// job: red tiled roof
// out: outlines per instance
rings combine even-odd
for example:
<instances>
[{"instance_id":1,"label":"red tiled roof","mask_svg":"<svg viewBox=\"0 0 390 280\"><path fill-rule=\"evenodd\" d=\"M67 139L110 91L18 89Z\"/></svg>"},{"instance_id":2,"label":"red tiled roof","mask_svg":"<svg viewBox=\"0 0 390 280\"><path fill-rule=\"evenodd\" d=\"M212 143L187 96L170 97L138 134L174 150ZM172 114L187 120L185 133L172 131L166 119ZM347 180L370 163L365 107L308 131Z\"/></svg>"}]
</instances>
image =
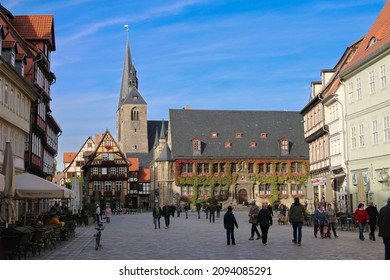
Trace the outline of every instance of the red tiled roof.
<instances>
[{"instance_id":1,"label":"red tiled roof","mask_svg":"<svg viewBox=\"0 0 390 280\"><path fill-rule=\"evenodd\" d=\"M140 159L136 158L127 158L127 160L132 164L129 167L129 171L138 171L139 169L139 162L138 160Z\"/></svg>"},{"instance_id":2,"label":"red tiled roof","mask_svg":"<svg viewBox=\"0 0 390 280\"><path fill-rule=\"evenodd\" d=\"M54 48L54 19L52 15L23 15L19 16L15 16L11 21L13 25L18 32L23 38L27 39L44 39L49 40Z\"/></svg>"},{"instance_id":3,"label":"red tiled roof","mask_svg":"<svg viewBox=\"0 0 390 280\"><path fill-rule=\"evenodd\" d=\"M2 47L5 48L13 48L15 46L16 42L15 40L4 40L2 43Z\"/></svg>"},{"instance_id":4,"label":"red tiled roof","mask_svg":"<svg viewBox=\"0 0 390 280\"><path fill-rule=\"evenodd\" d=\"M347 65L341 74L348 72L356 67L361 63L370 58L383 48L386 44L390 43L390 1L387 1L378 16L361 43L354 56L351 60L348 66ZM376 38L377 42L369 46L370 43L373 38Z\"/></svg>"},{"instance_id":5,"label":"red tiled roof","mask_svg":"<svg viewBox=\"0 0 390 280\"><path fill-rule=\"evenodd\" d=\"M64 152L63 155L63 162L65 163L69 163L73 161L73 160L77 155L77 153L75 152Z\"/></svg>"}]
</instances>

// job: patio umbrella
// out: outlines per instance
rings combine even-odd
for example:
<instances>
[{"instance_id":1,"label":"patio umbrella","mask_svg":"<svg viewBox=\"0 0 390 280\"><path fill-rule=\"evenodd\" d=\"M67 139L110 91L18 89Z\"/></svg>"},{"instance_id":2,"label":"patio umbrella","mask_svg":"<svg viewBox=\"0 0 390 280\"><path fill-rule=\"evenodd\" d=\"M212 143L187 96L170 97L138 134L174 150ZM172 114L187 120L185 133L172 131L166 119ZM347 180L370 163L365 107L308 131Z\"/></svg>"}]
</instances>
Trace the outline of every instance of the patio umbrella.
<instances>
[{"instance_id":1,"label":"patio umbrella","mask_svg":"<svg viewBox=\"0 0 390 280\"><path fill-rule=\"evenodd\" d=\"M7 228L9 223L12 223L12 218L14 214L13 204L12 200L15 194L15 176L14 159L13 155L11 142L7 142L5 147L3 164L2 173L4 176L4 186L3 199L1 207L0 216L1 220L5 222Z\"/></svg>"},{"instance_id":2,"label":"patio umbrella","mask_svg":"<svg viewBox=\"0 0 390 280\"><path fill-rule=\"evenodd\" d=\"M4 175L0 174L0 193L4 191L5 182L5 178Z\"/></svg>"},{"instance_id":3,"label":"patio umbrella","mask_svg":"<svg viewBox=\"0 0 390 280\"><path fill-rule=\"evenodd\" d=\"M311 177L309 177L307 181L306 192L306 199L308 200L307 209L306 209L309 214L315 213L314 212L314 204L313 206L314 198L314 191Z\"/></svg>"},{"instance_id":4,"label":"patio umbrella","mask_svg":"<svg viewBox=\"0 0 390 280\"><path fill-rule=\"evenodd\" d=\"M333 201L333 194L331 178L328 174L326 181L325 198L326 202L329 203Z\"/></svg>"},{"instance_id":5,"label":"patio umbrella","mask_svg":"<svg viewBox=\"0 0 390 280\"><path fill-rule=\"evenodd\" d=\"M70 198L70 190L60 186L42 178L32 174L28 173L23 173L16 176L16 184L15 199L41 199L45 198L52 199L59 198L57 199Z\"/></svg>"},{"instance_id":6,"label":"patio umbrella","mask_svg":"<svg viewBox=\"0 0 390 280\"><path fill-rule=\"evenodd\" d=\"M362 170L360 170L358 171L357 186L357 197L358 203L363 203L364 205L368 205L366 203L366 195L364 187L363 175Z\"/></svg>"}]
</instances>

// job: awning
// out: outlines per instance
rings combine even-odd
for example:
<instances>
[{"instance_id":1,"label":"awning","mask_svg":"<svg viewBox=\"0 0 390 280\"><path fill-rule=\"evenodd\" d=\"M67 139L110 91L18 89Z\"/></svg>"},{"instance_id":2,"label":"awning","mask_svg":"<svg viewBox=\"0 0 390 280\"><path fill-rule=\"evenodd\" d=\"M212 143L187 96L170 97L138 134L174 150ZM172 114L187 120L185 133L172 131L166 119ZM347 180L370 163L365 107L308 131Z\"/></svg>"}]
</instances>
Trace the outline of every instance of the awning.
<instances>
[{"instance_id":1,"label":"awning","mask_svg":"<svg viewBox=\"0 0 390 280\"><path fill-rule=\"evenodd\" d=\"M16 184L15 199L27 199L60 198L71 198L71 190L65 188L44 179L35 175L28 173L23 173L16 176Z\"/></svg>"}]
</instances>

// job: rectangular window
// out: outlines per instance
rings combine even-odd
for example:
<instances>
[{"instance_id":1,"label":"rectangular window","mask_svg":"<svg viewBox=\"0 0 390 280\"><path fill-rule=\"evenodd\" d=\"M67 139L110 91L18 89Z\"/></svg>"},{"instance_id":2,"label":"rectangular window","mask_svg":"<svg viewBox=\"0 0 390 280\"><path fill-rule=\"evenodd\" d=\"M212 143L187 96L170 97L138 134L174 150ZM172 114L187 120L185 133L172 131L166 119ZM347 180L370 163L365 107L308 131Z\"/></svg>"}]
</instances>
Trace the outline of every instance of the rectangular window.
<instances>
[{"instance_id":1,"label":"rectangular window","mask_svg":"<svg viewBox=\"0 0 390 280\"><path fill-rule=\"evenodd\" d=\"M104 166L101 170L101 174L103 175L107 175L107 168L105 167Z\"/></svg>"},{"instance_id":2,"label":"rectangular window","mask_svg":"<svg viewBox=\"0 0 390 280\"><path fill-rule=\"evenodd\" d=\"M98 175L98 168L97 167L93 167L92 170L92 175Z\"/></svg>"},{"instance_id":3,"label":"rectangular window","mask_svg":"<svg viewBox=\"0 0 390 280\"><path fill-rule=\"evenodd\" d=\"M233 173L237 172L237 163L231 163L231 172Z\"/></svg>"},{"instance_id":4,"label":"rectangular window","mask_svg":"<svg viewBox=\"0 0 390 280\"><path fill-rule=\"evenodd\" d=\"M112 186L111 181L105 181L104 184L104 191L111 191L112 190Z\"/></svg>"},{"instance_id":5,"label":"rectangular window","mask_svg":"<svg viewBox=\"0 0 390 280\"><path fill-rule=\"evenodd\" d=\"M303 167L302 169L302 163L300 162L292 162L291 165L291 171L294 173L302 173L303 169L302 171Z\"/></svg>"},{"instance_id":6,"label":"rectangular window","mask_svg":"<svg viewBox=\"0 0 390 280\"><path fill-rule=\"evenodd\" d=\"M119 175L124 175L125 173L125 167L119 167L119 173L118 171Z\"/></svg>"},{"instance_id":7,"label":"rectangular window","mask_svg":"<svg viewBox=\"0 0 390 280\"><path fill-rule=\"evenodd\" d=\"M266 173L271 173L272 165L271 163L267 163L266 166Z\"/></svg>"},{"instance_id":8,"label":"rectangular window","mask_svg":"<svg viewBox=\"0 0 390 280\"><path fill-rule=\"evenodd\" d=\"M224 163L222 163L220 164L221 172L225 172L225 168L226 164Z\"/></svg>"},{"instance_id":9,"label":"rectangular window","mask_svg":"<svg viewBox=\"0 0 390 280\"><path fill-rule=\"evenodd\" d=\"M259 194L262 195L270 195L271 193L271 185L267 184L263 184L259 186Z\"/></svg>"},{"instance_id":10,"label":"rectangular window","mask_svg":"<svg viewBox=\"0 0 390 280\"><path fill-rule=\"evenodd\" d=\"M107 153L103 153L102 155L102 159L103 161L107 161L109 159L109 155Z\"/></svg>"},{"instance_id":11,"label":"rectangular window","mask_svg":"<svg viewBox=\"0 0 390 280\"><path fill-rule=\"evenodd\" d=\"M121 191L123 187L123 182L121 181L116 181L115 184L115 191Z\"/></svg>"},{"instance_id":12,"label":"rectangular window","mask_svg":"<svg viewBox=\"0 0 390 280\"><path fill-rule=\"evenodd\" d=\"M370 94L374 94L375 92L375 73L374 71L370 71L369 74L369 90Z\"/></svg>"},{"instance_id":13,"label":"rectangular window","mask_svg":"<svg viewBox=\"0 0 390 280\"><path fill-rule=\"evenodd\" d=\"M387 87L387 83L386 70L386 65L384 64L380 66L380 73L381 87L382 89Z\"/></svg>"},{"instance_id":14,"label":"rectangular window","mask_svg":"<svg viewBox=\"0 0 390 280\"><path fill-rule=\"evenodd\" d=\"M116 168L115 167L111 167L110 170L110 174L112 175L116 175Z\"/></svg>"},{"instance_id":15,"label":"rectangular window","mask_svg":"<svg viewBox=\"0 0 390 280\"><path fill-rule=\"evenodd\" d=\"M390 117L388 116L387 115L384 119L384 141L386 142L390 141Z\"/></svg>"},{"instance_id":16,"label":"rectangular window","mask_svg":"<svg viewBox=\"0 0 390 280\"><path fill-rule=\"evenodd\" d=\"M95 191L100 191L100 182L99 181L95 181L93 182L94 190Z\"/></svg>"},{"instance_id":17,"label":"rectangular window","mask_svg":"<svg viewBox=\"0 0 390 280\"><path fill-rule=\"evenodd\" d=\"M213 173L218 173L218 163L214 163L213 166Z\"/></svg>"},{"instance_id":18,"label":"rectangular window","mask_svg":"<svg viewBox=\"0 0 390 280\"><path fill-rule=\"evenodd\" d=\"M359 127L359 147L364 147L364 128L363 124L360 124Z\"/></svg>"},{"instance_id":19,"label":"rectangular window","mask_svg":"<svg viewBox=\"0 0 390 280\"><path fill-rule=\"evenodd\" d=\"M348 85L348 91L349 101L351 104L354 100L354 93L353 82L350 82Z\"/></svg>"},{"instance_id":20,"label":"rectangular window","mask_svg":"<svg viewBox=\"0 0 390 280\"><path fill-rule=\"evenodd\" d=\"M265 171L265 164L263 163L259 163L259 173L265 173L266 169Z\"/></svg>"},{"instance_id":21,"label":"rectangular window","mask_svg":"<svg viewBox=\"0 0 390 280\"><path fill-rule=\"evenodd\" d=\"M352 127L351 130L351 145L353 149L356 149L357 147L357 141L356 136L357 138L356 131L356 127Z\"/></svg>"},{"instance_id":22,"label":"rectangular window","mask_svg":"<svg viewBox=\"0 0 390 280\"><path fill-rule=\"evenodd\" d=\"M361 82L361 80L362 79L358 78L356 80L356 98L357 100L361 100L362 98Z\"/></svg>"},{"instance_id":23,"label":"rectangular window","mask_svg":"<svg viewBox=\"0 0 390 280\"><path fill-rule=\"evenodd\" d=\"M248 172L250 173L254 173L254 163L248 163Z\"/></svg>"},{"instance_id":24,"label":"rectangular window","mask_svg":"<svg viewBox=\"0 0 390 280\"><path fill-rule=\"evenodd\" d=\"M288 189L286 184L279 184L278 186L278 190L280 194L286 195L287 193L287 189Z\"/></svg>"},{"instance_id":25,"label":"rectangular window","mask_svg":"<svg viewBox=\"0 0 390 280\"><path fill-rule=\"evenodd\" d=\"M330 121L334 121L338 119L338 105L337 103L333 105L329 108L330 110Z\"/></svg>"},{"instance_id":26,"label":"rectangular window","mask_svg":"<svg viewBox=\"0 0 390 280\"><path fill-rule=\"evenodd\" d=\"M205 173L209 173L209 163L198 163L198 164L197 168L198 174Z\"/></svg>"},{"instance_id":27,"label":"rectangular window","mask_svg":"<svg viewBox=\"0 0 390 280\"><path fill-rule=\"evenodd\" d=\"M374 120L372 123L372 135L373 143L374 145L378 144L378 131L377 120Z\"/></svg>"},{"instance_id":28,"label":"rectangular window","mask_svg":"<svg viewBox=\"0 0 390 280\"><path fill-rule=\"evenodd\" d=\"M191 163L184 163L180 164L180 172L183 173L192 173L193 171L193 164Z\"/></svg>"},{"instance_id":29,"label":"rectangular window","mask_svg":"<svg viewBox=\"0 0 390 280\"><path fill-rule=\"evenodd\" d=\"M303 193L302 185L295 184L291 184L291 195L302 195Z\"/></svg>"}]
</instances>

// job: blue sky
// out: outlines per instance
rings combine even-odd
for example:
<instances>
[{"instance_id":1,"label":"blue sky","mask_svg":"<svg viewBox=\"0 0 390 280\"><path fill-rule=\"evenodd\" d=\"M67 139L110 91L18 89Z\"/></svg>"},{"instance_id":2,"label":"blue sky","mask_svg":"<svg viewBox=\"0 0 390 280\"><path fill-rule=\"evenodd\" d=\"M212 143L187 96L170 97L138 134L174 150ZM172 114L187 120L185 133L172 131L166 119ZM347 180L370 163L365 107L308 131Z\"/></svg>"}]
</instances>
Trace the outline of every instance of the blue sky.
<instances>
[{"instance_id":1,"label":"blue sky","mask_svg":"<svg viewBox=\"0 0 390 280\"><path fill-rule=\"evenodd\" d=\"M58 169L62 169L63 152L78 151L88 136L104 132L107 128L115 136L115 117L119 96L126 42L125 24L129 24L131 51L139 82L139 90L148 104L148 120L167 120L169 109L184 108L187 104L193 109L259 110L285 110L300 111L308 102L311 82L320 80L320 70L334 67L348 45L364 36L384 5L385 0L315 0L311 1L273 0L143 0L65 0L61 1L23 0L7 0L0 3L15 15L36 14L54 14L56 49L52 56L52 69L58 80L52 87L52 111L63 132L59 141Z\"/></svg>"}]
</instances>

